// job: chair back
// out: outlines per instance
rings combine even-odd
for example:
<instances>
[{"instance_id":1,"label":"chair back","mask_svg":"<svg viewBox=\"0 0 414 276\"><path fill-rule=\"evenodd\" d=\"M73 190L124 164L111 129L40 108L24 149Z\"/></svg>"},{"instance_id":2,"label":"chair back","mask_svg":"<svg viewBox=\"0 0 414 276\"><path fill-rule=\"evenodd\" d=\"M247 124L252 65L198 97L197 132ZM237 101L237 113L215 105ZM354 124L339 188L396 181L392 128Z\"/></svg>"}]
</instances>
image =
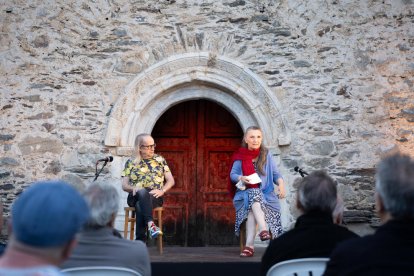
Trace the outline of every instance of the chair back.
<instances>
[{"instance_id":1,"label":"chair back","mask_svg":"<svg viewBox=\"0 0 414 276\"><path fill-rule=\"evenodd\" d=\"M90 266L88 267L78 267L62 269L61 272L65 274L65 275L82 276L137 276L141 276L143 275L138 272L128 268L111 266Z\"/></svg>"},{"instance_id":2,"label":"chair back","mask_svg":"<svg viewBox=\"0 0 414 276\"><path fill-rule=\"evenodd\" d=\"M267 273L267 276L291 276L295 275L296 276L321 276L323 273L330 258L302 258L300 259L294 259L281 262L276 264L271 267Z\"/></svg>"}]
</instances>

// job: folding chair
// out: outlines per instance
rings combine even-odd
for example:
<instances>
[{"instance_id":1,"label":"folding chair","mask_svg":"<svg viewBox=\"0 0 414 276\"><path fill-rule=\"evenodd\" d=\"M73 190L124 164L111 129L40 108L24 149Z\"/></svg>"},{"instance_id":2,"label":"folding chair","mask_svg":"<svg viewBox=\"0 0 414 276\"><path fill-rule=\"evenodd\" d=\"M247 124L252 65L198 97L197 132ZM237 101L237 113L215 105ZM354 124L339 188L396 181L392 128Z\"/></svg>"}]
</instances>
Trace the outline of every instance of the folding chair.
<instances>
[{"instance_id":1,"label":"folding chair","mask_svg":"<svg viewBox=\"0 0 414 276\"><path fill-rule=\"evenodd\" d=\"M131 269L127 268L111 266L92 266L88 267L78 267L63 269L60 271L66 275L81 276L143 276L140 273Z\"/></svg>"},{"instance_id":2,"label":"folding chair","mask_svg":"<svg viewBox=\"0 0 414 276\"><path fill-rule=\"evenodd\" d=\"M299 259L294 259L281 262L274 265L270 268L266 275L269 276L310 276L308 275L317 276L321 276L326 268L326 265L330 258L301 258Z\"/></svg>"}]
</instances>

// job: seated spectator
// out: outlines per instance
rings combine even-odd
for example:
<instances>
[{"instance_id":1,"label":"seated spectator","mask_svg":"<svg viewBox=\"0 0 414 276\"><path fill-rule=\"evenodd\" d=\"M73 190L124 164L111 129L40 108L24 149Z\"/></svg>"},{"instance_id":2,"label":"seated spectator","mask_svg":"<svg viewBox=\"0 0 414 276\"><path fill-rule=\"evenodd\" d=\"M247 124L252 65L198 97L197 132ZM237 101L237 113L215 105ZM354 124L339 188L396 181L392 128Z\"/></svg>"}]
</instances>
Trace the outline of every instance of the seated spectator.
<instances>
[{"instance_id":1,"label":"seated spectator","mask_svg":"<svg viewBox=\"0 0 414 276\"><path fill-rule=\"evenodd\" d=\"M86 223L84 228L78 236L78 244L70 257L61 267L66 268L92 266L115 266L129 268L134 270L140 273L144 276L151 276L151 270L148 252L145 244L141 241L131 241L120 238L115 233L114 224L119 205L119 195L115 187L109 184L94 182L87 189L84 196L89 206L91 215L89 221Z\"/></svg>"},{"instance_id":2,"label":"seated spectator","mask_svg":"<svg viewBox=\"0 0 414 276\"><path fill-rule=\"evenodd\" d=\"M4 254L0 259L0 275L11 275L40 276L45 275L49 276L62 275L59 271L58 267L70 254L76 243L75 235L88 218L89 214L87 204L80 194L72 187L68 184L62 181L43 181L34 183L21 194L13 203L11 215L11 234L8 245Z\"/></svg>"},{"instance_id":3,"label":"seated spectator","mask_svg":"<svg viewBox=\"0 0 414 276\"><path fill-rule=\"evenodd\" d=\"M3 219L3 205L1 201L0 202L0 234L2 231L4 222ZM0 256L3 255L4 252L6 247L6 244L0 242Z\"/></svg>"},{"instance_id":4,"label":"seated spectator","mask_svg":"<svg viewBox=\"0 0 414 276\"><path fill-rule=\"evenodd\" d=\"M323 171L316 171L300 180L297 195L297 207L303 214L299 216L293 229L283 234L279 237L271 241L262 258L261 269L261 275L266 275L267 271L275 264L282 261L299 258L320 257L328 257L337 244L341 241L352 238L357 238L358 236L344 227L334 224L334 211L337 204L337 190L335 181Z\"/></svg>"},{"instance_id":5,"label":"seated spectator","mask_svg":"<svg viewBox=\"0 0 414 276\"><path fill-rule=\"evenodd\" d=\"M414 230L414 160L406 155L394 154L381 161L377 167L376 178L376 210L383 224L377 230L375 234L366 236L355 240L343 242L333 251L329 261L324 275L413 275L414 271L414 240L413 236Z\"/></svg>"}]
</instances>

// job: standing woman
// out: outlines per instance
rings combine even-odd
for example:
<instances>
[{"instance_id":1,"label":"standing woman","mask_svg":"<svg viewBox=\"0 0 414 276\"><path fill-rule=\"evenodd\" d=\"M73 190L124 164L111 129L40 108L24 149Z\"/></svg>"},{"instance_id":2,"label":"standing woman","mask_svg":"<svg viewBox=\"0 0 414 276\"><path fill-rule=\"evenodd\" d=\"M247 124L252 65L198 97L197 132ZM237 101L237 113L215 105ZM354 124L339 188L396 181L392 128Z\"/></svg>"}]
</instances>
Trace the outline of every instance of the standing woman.
<instances>
[{"instance_id":1,"label":"standing woman","mask_svg":"<svg viewBox=\"0 0 414 276\"><path fill-rule=\"evenodd\" d=\"M156 145L151 135L143 133L138 135L135 140L135 154L134 158L128 159L121 174L123 178L122 183L122 189L128 193L127 204L131 207L135 207L136 211L136 239L146 241L146 225L152 239L162 234L161 230L153 223L152 210L163 205L163 197L168 190L174 186L174 179L165 159L161 156L154 153Z\"/></svg>"},{"instance_id":2,"label":"standing woman","mask_svg":"<svg viewBox=\"0 0 414 276\"><path fill-rule=\"evenodd\" d=\"M247 127L241 147L233 155L233 163L230 175L230 181L229 186L236 212L235 233L239 236L241 224L247 219L246 224L246 244L240 255L242 257L252 257L254 253L254 241L256 234L256 225L258 225L260 239L263 241L279 236L282 232L280 213L280 206L278 197L275 192L273 184L277 184L279 188L279 198L285 198L285 192L284 181L276 166L267 148L262 143L263 136L260 128L256 126Z\"/></svg>"}]
</instances>

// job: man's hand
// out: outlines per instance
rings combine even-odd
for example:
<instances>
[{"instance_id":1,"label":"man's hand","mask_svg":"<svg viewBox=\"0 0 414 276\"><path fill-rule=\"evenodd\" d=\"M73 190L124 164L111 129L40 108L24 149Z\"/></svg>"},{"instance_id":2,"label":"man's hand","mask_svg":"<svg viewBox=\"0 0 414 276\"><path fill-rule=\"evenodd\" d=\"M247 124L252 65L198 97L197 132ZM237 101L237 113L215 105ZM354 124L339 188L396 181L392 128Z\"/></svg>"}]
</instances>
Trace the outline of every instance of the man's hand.
<instances>
[{"instance_id":1,"label":"man's hand","mask_svg":"<svg viewBox=\"0 0 414 276\"><path fill-rule=\"evenodd\" d=\"M149 192L149 193L155 197L156 198L162 197L165 193L162 189L154 189Z\"/></svg>"},{"instance_id":2,"label":"man's hand","mask_svg":"<svg viewBox=\"0 0 414 276\"><path fill-rule=\"evenodd\" d=\"M134 197L137 192L138 191L143 188L137 187L133 187L132 194Z\"/></svg>"}]
</instances>

